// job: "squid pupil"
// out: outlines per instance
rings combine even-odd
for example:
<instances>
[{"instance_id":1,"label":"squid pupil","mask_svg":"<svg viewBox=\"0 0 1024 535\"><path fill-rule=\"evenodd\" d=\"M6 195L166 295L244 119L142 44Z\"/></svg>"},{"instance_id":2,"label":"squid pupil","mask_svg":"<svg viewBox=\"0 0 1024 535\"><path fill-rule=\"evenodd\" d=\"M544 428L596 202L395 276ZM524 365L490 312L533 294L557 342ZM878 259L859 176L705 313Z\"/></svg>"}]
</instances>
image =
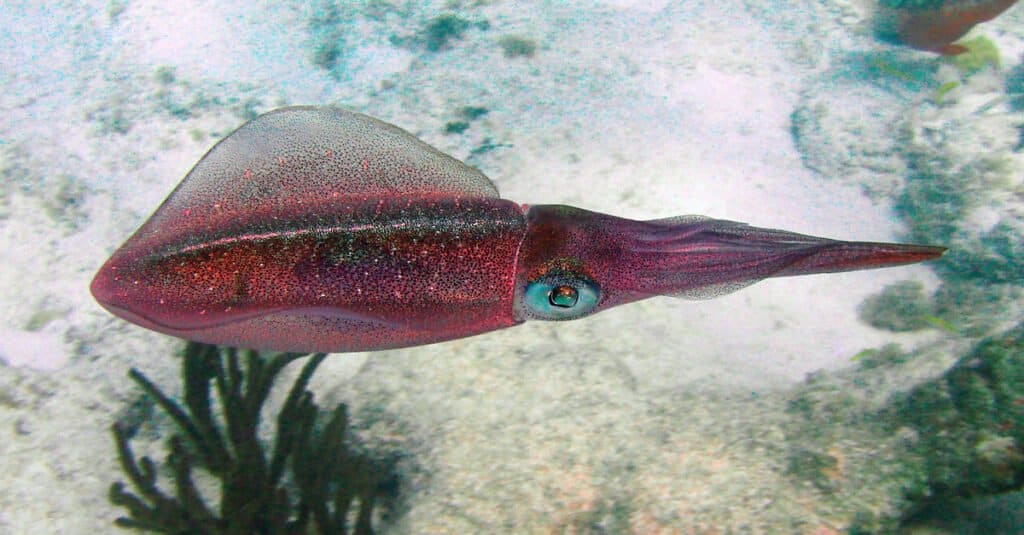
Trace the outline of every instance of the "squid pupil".
<instances>
[{"instance_id":1,"label":"squid pupil","mask_svg":"<svg viewBox=\"0 0 1024 535\"><path fill-rule=\"evenodd\" d=\"M552 306L564 308L571 308L577 303L579 296L577 291L574 287L565 285L554 287L549 294L549 301Z\"/></svg>"}]
</instances>

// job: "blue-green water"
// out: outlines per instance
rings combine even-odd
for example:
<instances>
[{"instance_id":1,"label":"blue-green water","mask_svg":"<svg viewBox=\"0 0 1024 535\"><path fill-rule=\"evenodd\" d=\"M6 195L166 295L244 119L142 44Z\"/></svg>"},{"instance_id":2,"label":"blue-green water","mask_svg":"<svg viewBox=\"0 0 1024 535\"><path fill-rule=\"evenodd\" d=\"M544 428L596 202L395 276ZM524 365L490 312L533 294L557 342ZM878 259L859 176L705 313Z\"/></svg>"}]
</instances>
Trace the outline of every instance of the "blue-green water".
<instances>
[{"instance_id":1,"label":"blue-green water","mask_svg":"<svg viewBox=\"0 0 1024 535\"><path fill-rule=\"evenodd\" d=\"M0 5L0 252L0 360L0 533L105 533L125 510L106 499L110 483L125 480L109 430L113 422L135 422L133 450L156 460L161 489L174 489L164 450L176 427L125 374L136 366L173 398L181 397L181 341L136 327L106 314L87 293L91 276L214 143L257 114L297 103L342 106L391 122L487 174L506 198L528 204L563 203L641 220L695 213L841 239L928 243L950 248L940 261L886 270L770 280L713 301L653 299L573 322L531 323L482 336L410 349L328 356L309 384L321 408L348 405L348 445L395 470L373 518L379 533L605 532L628 533L891 533L905 522L936 525L948 532L1013 532L1024 462L1021 287L1024 277L1021 93L1024 8L1016 6L967 37L988 39L969 62L876 40L872 2L404 2L162 3L133 1ZM269 422L299 370L287 367L263 414ZM215 479L206 478L199 487L211 504L217 497ZM267 423L260 437L269 444L274 427Z\"/></svg>"}]
</instances>

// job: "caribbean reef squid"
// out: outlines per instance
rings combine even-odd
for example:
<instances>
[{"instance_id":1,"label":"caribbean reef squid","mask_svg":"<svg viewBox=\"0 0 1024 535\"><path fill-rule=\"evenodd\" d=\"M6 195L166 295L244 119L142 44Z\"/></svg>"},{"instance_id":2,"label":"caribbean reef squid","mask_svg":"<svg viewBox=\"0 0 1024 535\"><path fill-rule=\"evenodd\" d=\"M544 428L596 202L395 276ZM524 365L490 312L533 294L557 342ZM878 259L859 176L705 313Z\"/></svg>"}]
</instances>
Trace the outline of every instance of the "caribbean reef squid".
<instances>
[{"instance_id":1,"label":"caribbean reef squid","mask_svg":"<svg viewBox=\"0 0 1024 535\"><path fill-rule=\"evenodd\" d=\"M146 328L190 340L221 345L299 352L333 352L379 350L445 341L513 326L528 320L570 320L652 296L708 298L736 290L765 278L864 269L919 262L942 255L942 247L833 240L694 215L637 221L563 205L523 205L500 198L492 182L480 172L435 149L400 128L364 115L331 107L289 107L258 116L219 142L202 158L150 218L107 260L90 286L97 301L115 315Z\"/></svg>"},{"instance_id":2,"label":"caribbean reef squid","mask_svg":"<svg viewBox=\"0 0 1024 535\"><path fill-rule=\"evenodd\" d=\"M957 55L968 51L966 46L954 43L965 35L976 25L993 19L1016 4L1018 0L880 0L874 23L875 35L885 41L905 45L921 50L936 52L945 55Z\"/></svg>"}]
</instances>

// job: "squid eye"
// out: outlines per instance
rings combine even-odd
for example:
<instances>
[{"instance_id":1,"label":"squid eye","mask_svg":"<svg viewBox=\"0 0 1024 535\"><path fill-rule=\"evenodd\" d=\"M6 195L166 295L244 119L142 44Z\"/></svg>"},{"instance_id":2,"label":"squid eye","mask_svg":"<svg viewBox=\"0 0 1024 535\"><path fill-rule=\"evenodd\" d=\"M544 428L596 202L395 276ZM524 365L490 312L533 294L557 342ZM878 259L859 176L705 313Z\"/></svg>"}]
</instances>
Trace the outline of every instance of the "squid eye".
<instances>
[{"instance_id":1,"label":"squid eye","mask_svg":"<svg viewBox=\"0 0 1024 535\"><path fill-rule=\"evenodd\" d=\"M562 274L549 274L527 284L523 297L524 312L530 319L563 320L575 319L589 314L597 306L600 296L600 287L588 278L583 278Z\"/></svg>"},{"instance_id":2,"label":"squid eye","mask_svg":"<svg viewBox=\"0 0 1024 535\"><path fill-rule=\"evenodd\" d=\"M549 294L549 301L552 306L564 308L570 308L576 305L578 301L579 293L573 286L562 285L552 289Z\"/></svg>"}]
</instances>

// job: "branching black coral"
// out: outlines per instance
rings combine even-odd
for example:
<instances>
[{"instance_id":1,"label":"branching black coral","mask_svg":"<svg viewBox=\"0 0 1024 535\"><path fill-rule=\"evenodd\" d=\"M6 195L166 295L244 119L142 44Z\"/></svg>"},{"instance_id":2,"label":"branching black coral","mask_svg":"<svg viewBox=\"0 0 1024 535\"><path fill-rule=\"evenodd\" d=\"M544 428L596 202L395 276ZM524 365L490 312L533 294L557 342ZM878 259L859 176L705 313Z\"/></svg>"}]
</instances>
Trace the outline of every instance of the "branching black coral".
<instances>
[{"instance_id":1,"label":"branching black coral","mask_svg":"<svg viewBox=\"0 0 1024 535\"><path fill-rule=\"evenodd\" d=\"M110 500L130 512L116 521L120 527L176 534L241 534L372 533L371 519L376 496L388 481L369 462L349 452L344 443L348 414L341 404L318 426L319 410L306 386L317 367L326 356L322 353L312 355L296 379L278 415L273 443L265 446L258 438L260 414L276 376L289 363L307 355L286 353L267 358L254 351L240 351L190 342L185 349L183 365L183 405L172 400L135 368L128 375L175 421L180 432L170 437L166 461L177 492L170 496L159 489L156 463L146 457L136 458L130 447L127 427L116 424L112 427L121 464L135 492L129 491L121 481L110 486ZM219 481L219 506L212 509L201 494L192 475L201 469ZM215 392L218 404L210 403Z\"/></svg>"}]
</instances>

